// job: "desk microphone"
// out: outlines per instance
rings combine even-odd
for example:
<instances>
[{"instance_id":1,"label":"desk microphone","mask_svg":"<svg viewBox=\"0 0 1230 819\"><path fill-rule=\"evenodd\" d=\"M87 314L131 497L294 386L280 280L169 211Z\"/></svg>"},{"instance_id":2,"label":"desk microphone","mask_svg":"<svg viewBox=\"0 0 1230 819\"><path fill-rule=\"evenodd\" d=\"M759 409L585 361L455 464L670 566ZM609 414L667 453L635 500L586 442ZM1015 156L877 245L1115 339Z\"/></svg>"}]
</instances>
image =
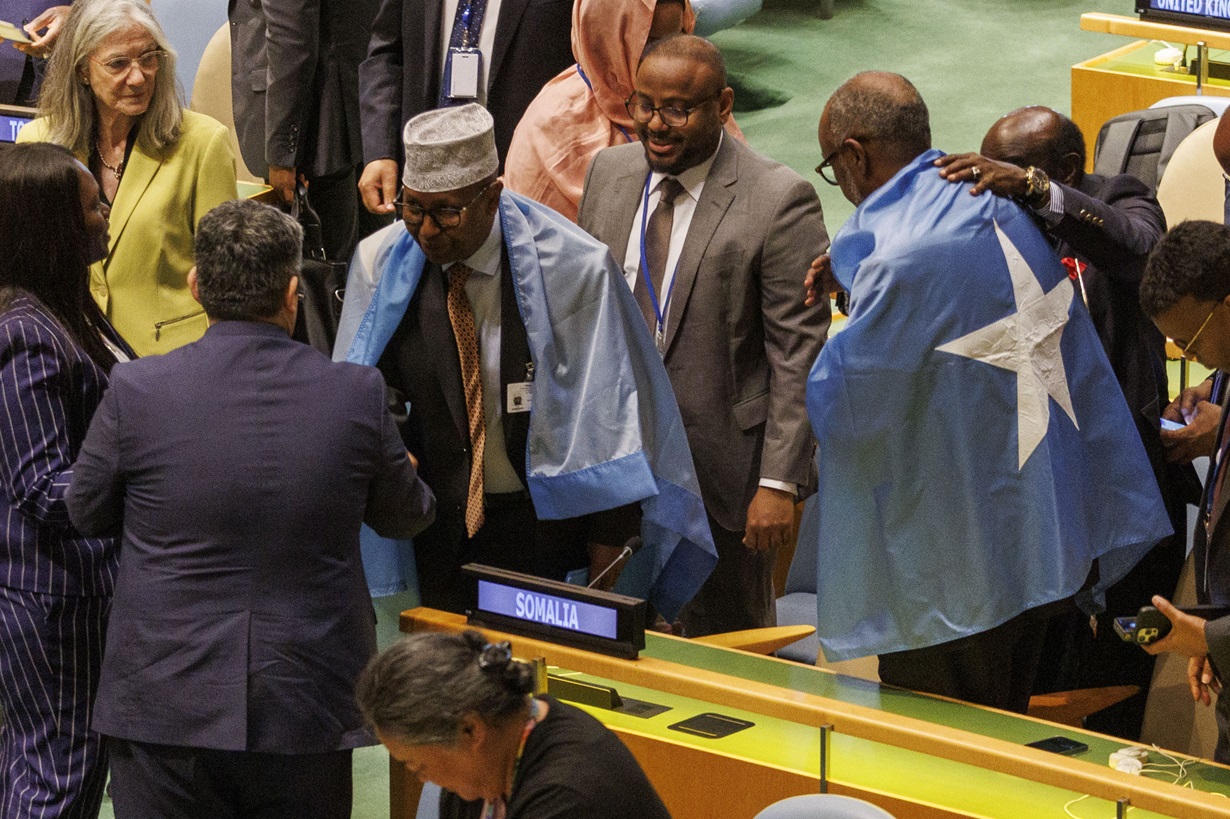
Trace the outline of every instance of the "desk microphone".
<instances>
[{"instance_id":1,"label":"desk microphone","mask_svg":"<svg viewBox=\"0 0 1230 819\"><path fill-rule=\"evenodd\" d=\"M624 545L617 557L592 580L585 588L591 588L619 563L627 559L640 550L643 546L643 542L640 536L633 536Z\"/></svg>"}]
</instances>

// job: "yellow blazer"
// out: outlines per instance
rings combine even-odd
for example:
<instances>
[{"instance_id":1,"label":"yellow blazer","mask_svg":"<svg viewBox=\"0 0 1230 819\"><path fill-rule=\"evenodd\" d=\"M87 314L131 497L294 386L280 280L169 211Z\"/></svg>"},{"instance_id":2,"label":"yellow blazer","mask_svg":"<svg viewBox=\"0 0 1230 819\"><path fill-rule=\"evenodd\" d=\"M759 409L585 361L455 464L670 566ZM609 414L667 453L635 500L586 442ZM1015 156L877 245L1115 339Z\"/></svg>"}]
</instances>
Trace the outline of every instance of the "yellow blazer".
<instances>
[{"instance_id":1,"label":"yellow blazer","mask_svg":"<svg viewBox=\"0 0 1230 819\"><path fill-rule=\"evenodd\" d=\"M133 149L111 210L108 257L91 268L91 293L122 338L141 356L163 353L201 338L208 324L204 313L187 288L186 277L193 264L194 232L201 217L219 203L237 198L235 163L226 128L210 117L186 110L178 142L163 156L146 154L138 143ZM41 117L20 130L18 142L46 141L47 120ZM88 165L88 155L77 157Z\"/></svg>"}]
</instances>

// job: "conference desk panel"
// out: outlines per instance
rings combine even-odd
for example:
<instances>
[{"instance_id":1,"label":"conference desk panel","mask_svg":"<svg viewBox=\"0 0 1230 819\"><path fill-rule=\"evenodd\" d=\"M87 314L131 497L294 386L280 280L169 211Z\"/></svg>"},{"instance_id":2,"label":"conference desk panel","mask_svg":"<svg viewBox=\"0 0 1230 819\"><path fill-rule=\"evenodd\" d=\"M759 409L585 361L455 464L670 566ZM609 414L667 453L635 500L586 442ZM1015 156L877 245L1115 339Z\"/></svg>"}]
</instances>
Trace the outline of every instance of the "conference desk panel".
<instances>
[{"instance_id":1,"label":"conference desk panel","mask_svg":"<svg viewBox=\"0 0 1230 819\"><path fill-rule=\"evenodd\" d=\"M1115 800L1129 798L1134 819L1162 816L1197 817L1230 815L1230 769L1202 761L1189 770L1193 790L1109 770L1105 759L1124 743L1112 738L1040 720L900 690L816 668L655 634L646 634L646 648L638 660L628 661L483 629L495 639L509 639L520 658L542 657L576 679L615 686L622 696L669 706L671 710L648 719L599 708L586 708L615 731L636 754L677 819L717 816L748 819L773 800L819 790L820 725L833 724L829 771L830 791L860 796L881 805L898 817L976 817L1115 816ZM685 718L710 711L751 721L755 726L719 740L691 736L667 728ZM403 631L465 629L464 617L416 608L402 615ZM1022 746L1057 733L1076 738L1091 746L1081 757L1061 757ZM412 817L418 788L393 766L393 817Z\"/></svg>"},{"instance_id":2,"label":"conference desk panel","mask_svg":"<svg viewBox=\"0 0 1230 819\"><path fill-rule=\"evenodd\" d=\"M1153 54L1163 46L1139 40L1071 67L1071 118L1080 128L1085 138L1087 155L1086 170L1092 172L1097 137L1102 126L1109 119L1129 112L1146 109L1158 101L1169 97L1195 95L1196 79L1193 75L1179 74L1153 63ZM1210 78L1203 92L1209 96L1230 97L1230 82ZM1227 52L1213 50L1213 60L1227 60Z\"/></svg>"}]
</instances>

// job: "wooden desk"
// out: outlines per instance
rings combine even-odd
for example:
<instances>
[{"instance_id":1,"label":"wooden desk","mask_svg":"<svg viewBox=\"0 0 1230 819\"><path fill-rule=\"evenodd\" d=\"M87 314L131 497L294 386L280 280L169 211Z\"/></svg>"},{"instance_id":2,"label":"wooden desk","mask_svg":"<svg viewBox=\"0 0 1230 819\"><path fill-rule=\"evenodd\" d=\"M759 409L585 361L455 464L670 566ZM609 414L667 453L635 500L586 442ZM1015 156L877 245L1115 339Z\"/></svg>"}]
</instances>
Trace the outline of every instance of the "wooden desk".
<instances>
[{"instance_id":1,"label":"wooden desk","mask_svg":"<svg viewBox=\"0 0 1230 819\"><path fill-rule=\"evenodd\" d=\"M1134 819L1168 816L1191 818L1230 816L1230 801L1215 794L1230 794L1230 768L1202 762L1191 771L1194 790L1109 770L1105 759L1123 744L1111 738L1034 719L899 690L809 667L652 633L639 660L627 661L486 630L495 639L511 639L517 657L545 657L549 663L596 681L612 681L624 695L670 705L671 711L648 720L599 709L588 709L616 731L637 756L677 819L721 816L730 819L747 819L778 798L818 790L820 725L834 725L829 789L878 802L897 817L982 817L1002 819L1064 816L1064 806L1081 797L1078 816L1114 816L1114 800L1129 797ZM719 741L699 739L665 729L667 725L709 709L751 720L757 726ZM456 631L466 627L462 617L422 608L403 613L402 630ZM1076 737L1091 747L1081 758L1061 757L1023 747L1024 743L1059 734ZM393 768L391 786L393 819L412 817L418 791L398 766Z\"/></svg>"},{"instance_id":2,"label":"wooden desk","mask_svg":"<svg viewBox=\"0 0 1230 819\"><path fill-rule=\"evenodd\" d=\"M1100 128L1109 118L1133 111L1145 109L1166 97L1195 95L1195 77L1165 70L1153 64L1151 55L1162 46L1141 40L1073 66L1071 70L1071 116L1085 136L1087 152L1087 170L1092 171L1095 145ZM1230 82L1211 79L1205 87L1205 95L1230 97ZM1227 55L1214 51L1214 59L1225 60Z\"/></svg>"}]
</instances>

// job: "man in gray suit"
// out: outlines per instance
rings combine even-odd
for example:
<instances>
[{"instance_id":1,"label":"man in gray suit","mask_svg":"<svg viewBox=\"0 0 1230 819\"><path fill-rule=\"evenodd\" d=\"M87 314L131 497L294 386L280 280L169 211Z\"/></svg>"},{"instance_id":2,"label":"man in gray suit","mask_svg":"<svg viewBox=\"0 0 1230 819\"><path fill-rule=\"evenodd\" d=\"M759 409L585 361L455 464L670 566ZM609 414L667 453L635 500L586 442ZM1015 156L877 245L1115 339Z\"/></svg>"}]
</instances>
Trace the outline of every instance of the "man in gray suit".
<instances>
[{"instance_id":1,"label":"man in gray suit","mask_svg":"<svg viewBox=\"0 0 1230 819\"><path fill-rule=\"evenodd\" d=\"M122 531L122 551L92 728L110 739L115 814L130 818L227 816L344 819L351 810L351 748L372 743L353 698L354 681L375 650L374 618L359 552L359 525L366 523L385 536L413 537L433 520L435 497L417 476L386 406L383 378L372 368L335 362L289 337L296 315L302 231L290 216L250 201L232 201L213 210L200 221L190 286L211 320L204 338L170 353L117 365L79 456L67 497L69 515L82 532Z\"/></svg>"},{"instance_id":2,"label":"man in gray suit","mask_svg":"<svg viewBox=\"0 0 1230 819\"><path fill-rule=\"evenodd\" d=\"M235 125L243 161L254 175L267 179L281 202L291 202L298 175L309 180L309 201L321 217L323 241L328 259L348 259L356 239L373 231L380 224L360 225L355 171L362 161L358 68L365 57L372 25L380 0L323 0L309 4L287 0L228 0L232 55L232 94Z\"/></svg>"},{"instance_id":3,"label":"man in gray suit","mask_svg":"<svg viewBox=\"0 0 1230 819\"><path fill-rule=\"evenodd\" d=\"M812 259L828 245L820 203L812 186L791 170L756 153L722 131L734 103L718 48L698 37L681 36L660 40L644 56L628 106L641 142L600 151L589 170L578 223L612 248L656 338L681 409L719 557L717 568L681 616L686 634L697 635L771 625L775 621L772 571L776 550L791 536L794 502L812 489L814 444L803 403L806 377L825 340L830 317L828 302L804 307L800 282Z\"/></svg>"}]
</instances>

